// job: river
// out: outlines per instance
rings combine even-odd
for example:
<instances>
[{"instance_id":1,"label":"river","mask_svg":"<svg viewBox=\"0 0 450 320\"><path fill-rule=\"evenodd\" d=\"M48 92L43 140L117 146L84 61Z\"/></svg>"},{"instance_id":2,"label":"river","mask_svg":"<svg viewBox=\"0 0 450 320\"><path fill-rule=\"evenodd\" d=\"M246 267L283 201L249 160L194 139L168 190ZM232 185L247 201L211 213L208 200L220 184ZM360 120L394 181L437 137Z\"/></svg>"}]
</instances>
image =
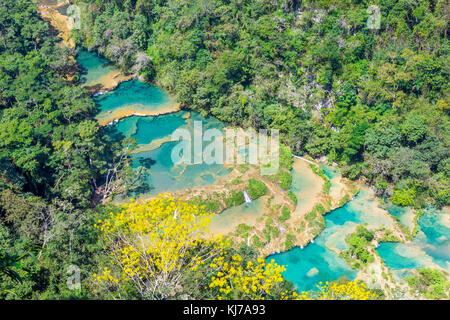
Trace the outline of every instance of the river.
<instances>
[{"instance_id":1,"label":"river","mask_svg":"<svg viewBox=\"0 0 450 320\"><path fill-rule=\"evenodd\" d=\"M114 90L95 97L98 108L97 120L109 124L104 131L115 141L129 136L137 140L138 148L133 155L133 167L144 166L150 170L146 178L150 188L142 191L145 195L155 195L162 192L214 184L217 179L226 175L230 171L220 164L175 165L170 156L175 143L170 141L170 136L178 127L193 131L193 120L202 121L204 128L212 128L223 129L224 124L214 118L202 116L195 112L179 111L171 112L174 101L164 90L136 80L123 82ZM325 217L326 227L315 240L304 248L297 247L289 251L272 255L267 258L286 266L284 277L292 282L301 290L313 290L318 282L332 281L343 277L354 279L357 275L335 251L346 249L345 236L354 231L358 224L366 223L371 228L387 227L391 229L397 217L404 225L410 225L414 216L410 210L387 204L380 205L378 200L369 188L362 188L359 194L344 206L329 213ZM407 243L382 243L377 250L387 265L396 272L397 276L402 277L411 269L428 266L437 267L450 271L449 226L449 211L428 209L419 221L419 232L415 239ZM262 204L259 200L227 209L213 221L212 228L216 230L227 230L242 222L261 217ZM116 70L104 59L92 53L81 51L78 56L78 62L85 71L82 77L85 83L93 84ZM313 199L308 191L314 181L298 171L294 165L293 172L292 190L297 196L301 206ZM336 189L339 170L327 167L323 167L332 182L330 194ZM134 113L142 113L147 116L124 116ZM145 112L156 112L153 116Z\"/></svg>"}]
</instances>

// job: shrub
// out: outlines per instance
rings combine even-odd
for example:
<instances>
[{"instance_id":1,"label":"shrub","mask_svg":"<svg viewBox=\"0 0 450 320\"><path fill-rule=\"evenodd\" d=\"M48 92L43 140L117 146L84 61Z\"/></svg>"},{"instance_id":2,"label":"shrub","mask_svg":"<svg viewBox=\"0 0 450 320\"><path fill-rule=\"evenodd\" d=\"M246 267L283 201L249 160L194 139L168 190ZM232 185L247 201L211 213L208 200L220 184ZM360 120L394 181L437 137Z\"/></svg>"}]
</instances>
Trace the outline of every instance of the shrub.
<instances>
[{"instance_id":1,"label":"shrub","mask_svg":"<svg viewBox=\"0 0 450 320\"><path fill-rule=\"evenodd\" d=\"M289 219L290 217L290 211L288 207L284 206L283 207L281 212L281 216L277 219L281 222L283 222Z\"/></svg>"},{"instance_id":2,"label":"shrub","mask_svg":"<svg viewBox=\"0 0 450 320\"><path fill-rule=\"evenodd\" d=\"M266 194L267 194L267 189L266 185L262 182L253 178L251 178L247 187L247 191L249 195L252 199L256 199Z\"/></svg>"}]
</instances>

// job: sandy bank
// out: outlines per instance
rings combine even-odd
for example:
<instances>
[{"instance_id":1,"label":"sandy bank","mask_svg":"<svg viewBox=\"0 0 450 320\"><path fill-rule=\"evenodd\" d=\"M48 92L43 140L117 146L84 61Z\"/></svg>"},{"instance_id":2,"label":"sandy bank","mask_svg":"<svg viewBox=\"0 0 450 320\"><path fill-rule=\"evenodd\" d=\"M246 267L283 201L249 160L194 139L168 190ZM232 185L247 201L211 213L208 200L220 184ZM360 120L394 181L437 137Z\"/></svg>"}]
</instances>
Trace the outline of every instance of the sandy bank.
<instances>
[{"instance_id":1,"label":"sandy bank","mask_svg":"<svg viewBox=\"0 0 450 320\"><path fill-rule=\"evenodd\" d=\"M108 112L104 112L97 115L96 118L100 126L104 126L109 124L117 120L132 116L143 116L141 117L150 116L156 116L173 113L180 111L181 107L179 103L168 103L168 104L155 110L143 110L143 105L136 105L121 107L117 108L112 111Z\"/></svg>"},{"instance_id":2,"label":"sandy bank","mask_svg":"<svg viewBox=\"0 0 450 320\"><path fill-rule=\"evenodd\" d=\"M94 81L84 84L83 86L88 89L91 94L98 92L105 91L110 91L116 89L120 83L131 80L131 79L135 78L135 74L125 75L119 70L114 70L109 73L105 75Z\"/></svg>"},{"instance_id":3,"label":"sandy bank","mask_svg":"<svg viewBox=\"0 0 450 320\"><path fill-rule=\"evenodd\" d=\"M148 144L139 144L136 149L132 151L132 154L136 154L144 152L152 151L157 149L161 147L164 143L170 142L172 141L171 136L168 136L153 140Z\"/></svg>"},{"instance_id":4,"label":"sandy bank","mask_svg":"<svg viewBox=\"0 0 450 320\"><path fill-rule=\"evenodd\" d=\"M57 36L61 38L64 45L68 45L72 48L75 48L75 43L71 37L71 30L74 23L73 19L60 13L55 9L51 7L42 4L38 4L39 12L43 20L48 22L53 28L57 32Z\"/></svg>"}]
</instances>

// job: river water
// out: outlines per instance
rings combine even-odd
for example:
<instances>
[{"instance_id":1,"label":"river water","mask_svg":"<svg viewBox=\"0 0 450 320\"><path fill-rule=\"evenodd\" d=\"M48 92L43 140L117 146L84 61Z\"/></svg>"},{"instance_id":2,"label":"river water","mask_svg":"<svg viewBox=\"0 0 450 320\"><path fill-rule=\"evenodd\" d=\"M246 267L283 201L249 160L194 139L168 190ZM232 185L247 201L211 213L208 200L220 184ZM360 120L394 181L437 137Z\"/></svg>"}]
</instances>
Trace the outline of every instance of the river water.
<instances>
[{"instance_id":1,"label":"river water","mask_svg":"<svg viewBox=\"0 0 450 320\"><path fill-rule=\"evenodd\" d=\"M411 225L413 216L410 210L391 205L384 205L380 208L377 198L368 188L363 188L357 196L343 207L335 210L325 216L326 228L315 240L303 249L296 247L289 251L267 257L287 267L283 277L293 282L300 290L314 290L316 283L335 280L343 277L354 279L356 274L334 250L346 250L345 238L349 233L353 232L358 224L367 223L371 228L392 227L395 216L405 225ZM174 113L143 117L133 116L116 121L104 130L114 141L129 137L136 139L138 144L137 152L133 156L133 167L143 166L148 168L150 173L146 177L149 188L141 192L146 195L155 195L159 193L212 184L229 172L223 165L209 165L205 164L191 165L175 165L170 157L176 142L170 141L170 136L176 129L183 128L193 133L193 120L202 121L203 128L212 128L223 129L224 124L214 118L206 118L195 112L178 111ZM419 231L417 237L409 243L382 243L378 249L380 255L389 267L402 276L410 269L428 266L436 266L450 271L450 244L449 211L428 209L419 221ZM135 80L131 80L120 84L114 91L95 97L98 108L98 119L118 109L139 111L154 110L163 110L174 101L164 90ZM250 203L225 210L213 223L212 228L227 230L232 226L239 224L243 217L256 219L261 216L262 203L257 200ZM87 83L91 83L113 71L114 67L107 60L82 50L77 57L79 63L85 70L82 79ZM292 191L298 195L300 201L308 201L306 190L311 183L295 170L294 165ZM324 171L332 181L339 176L339 171L325 166Z\"/></svg>"}]
</instances>

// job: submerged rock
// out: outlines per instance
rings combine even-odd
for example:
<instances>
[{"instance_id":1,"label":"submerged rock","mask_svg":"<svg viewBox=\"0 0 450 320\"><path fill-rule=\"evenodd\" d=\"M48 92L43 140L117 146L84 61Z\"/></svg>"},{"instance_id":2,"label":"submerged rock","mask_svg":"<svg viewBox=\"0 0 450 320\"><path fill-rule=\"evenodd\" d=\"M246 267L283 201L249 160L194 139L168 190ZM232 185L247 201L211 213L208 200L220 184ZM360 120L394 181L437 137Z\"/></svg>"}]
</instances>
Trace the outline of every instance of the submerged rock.
<instances>
[{"instance_id":1,"label":"submerged rock","mask_svg":"<svg viewBox=\"0 0 450 320\"><path fill-rule=\"evenodd\" d=\"M320 271L316 268L314 267L310 269L307 274L308 277L312 277L318 274L319 272Z\"/></svg>"}]
</instances>

